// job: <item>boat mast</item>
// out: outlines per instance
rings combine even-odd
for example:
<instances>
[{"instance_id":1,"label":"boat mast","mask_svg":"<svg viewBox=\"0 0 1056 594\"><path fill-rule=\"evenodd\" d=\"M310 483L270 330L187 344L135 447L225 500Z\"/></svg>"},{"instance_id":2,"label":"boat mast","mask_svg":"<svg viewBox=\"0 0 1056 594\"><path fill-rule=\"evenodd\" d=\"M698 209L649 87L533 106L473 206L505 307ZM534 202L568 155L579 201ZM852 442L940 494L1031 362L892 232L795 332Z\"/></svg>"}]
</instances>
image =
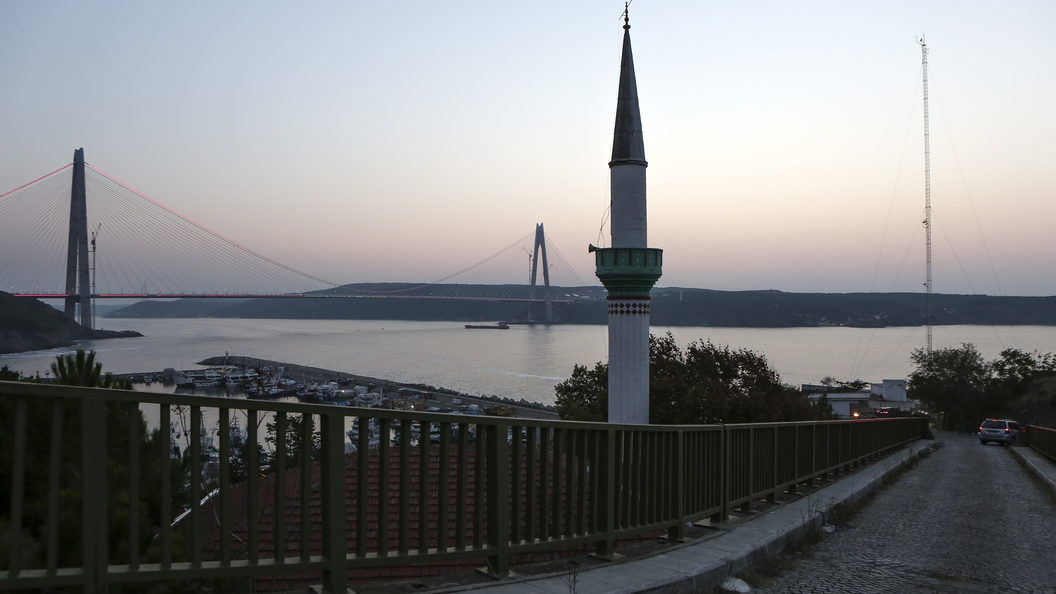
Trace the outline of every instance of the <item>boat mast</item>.
<instances>
[{"instance_id":1,"label":"boat mast","mask_svg":"<svg viewBox=\"0 0 1056 594\"><path fill-rule=\"evenodd\" d=\"M926 276L925 353L930 355L932 348L932 235L930 156L930 131L929 122L927 46L923 34L918 40L922 53L923 106L924 148L925 172L925 208L923 224L925 229L926 245Z\"/></svg>"}]
</instances>

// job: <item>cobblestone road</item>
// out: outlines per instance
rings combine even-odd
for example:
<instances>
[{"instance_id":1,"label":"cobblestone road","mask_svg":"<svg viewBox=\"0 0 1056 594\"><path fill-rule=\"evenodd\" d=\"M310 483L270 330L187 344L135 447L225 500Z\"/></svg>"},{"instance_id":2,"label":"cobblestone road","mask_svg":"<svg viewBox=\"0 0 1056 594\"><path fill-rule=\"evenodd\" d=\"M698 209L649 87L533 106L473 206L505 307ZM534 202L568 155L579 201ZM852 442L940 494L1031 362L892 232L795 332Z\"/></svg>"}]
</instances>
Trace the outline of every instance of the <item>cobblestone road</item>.
<instances>
[{"instance_id":1,"label":"cobblestone road","mask_svg":"<svg viewBox=\"0 0 1056 594\"><path fill-rule=\"evenodd\" d=\"M1007 448L994 444L983 446L973 437L940 434L941 448L919 462L893 484L879 491L873 500L816 544L798 555L785 556L796 559L776 577L750 576L756 592L793 593L820 592L959 592L1056 592L1056 510L1051 497L1037 485Z\"/></svg>"}]
</instances>

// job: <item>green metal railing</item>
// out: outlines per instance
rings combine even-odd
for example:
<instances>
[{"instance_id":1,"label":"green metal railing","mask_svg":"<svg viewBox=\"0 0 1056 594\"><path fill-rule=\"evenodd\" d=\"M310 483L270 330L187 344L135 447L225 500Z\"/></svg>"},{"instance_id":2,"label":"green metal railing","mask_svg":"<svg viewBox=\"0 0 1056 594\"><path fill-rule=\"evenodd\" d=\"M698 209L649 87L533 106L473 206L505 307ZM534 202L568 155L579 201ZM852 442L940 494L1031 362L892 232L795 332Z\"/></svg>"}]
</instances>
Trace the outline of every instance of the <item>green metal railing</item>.
<instances>
[{"instance_id":1,"label":"green metal railing","mask_svg":"<svg viewBox=\"0 0 1056 594\"><path fill-rule=\"evenodd\" d=\"M106 591L109 585L181 580L253 580L257 589L266 578L287 586L290 580L307 579L331 592L345 591L351 572L359 568L483 559L494 575L508 575L512 556L585 545L610 558L618 539L662 530L677 538L686 522L708 518L721 521L733 511L842 471L923 436L926 421L916 418L705 426L633 426L426 413L0 382L0 479L9 496L0 495L0 590L78 586L89 592ZM236 417L245 426L247 444L261 443L263 420L289 440L274 440L270 453L254 446L237 452L226 428ZM218 440L190 438L186 454L174 456L167 429L178 419L181 433L196 437L216 419ZM147 426L165 429L154 436Z\"/></svg>"},{"instance_id":2,"label":"green metal railing","mask_svg":"<svg viewBox=\"0 0 1056 594\"><path fill-rule=\"evenodd\" d=\"M1027 446L1044 455L1051 461L1056 462L1056 429L1032 425L1027 425Z\"/></svg>"}]
</instances>

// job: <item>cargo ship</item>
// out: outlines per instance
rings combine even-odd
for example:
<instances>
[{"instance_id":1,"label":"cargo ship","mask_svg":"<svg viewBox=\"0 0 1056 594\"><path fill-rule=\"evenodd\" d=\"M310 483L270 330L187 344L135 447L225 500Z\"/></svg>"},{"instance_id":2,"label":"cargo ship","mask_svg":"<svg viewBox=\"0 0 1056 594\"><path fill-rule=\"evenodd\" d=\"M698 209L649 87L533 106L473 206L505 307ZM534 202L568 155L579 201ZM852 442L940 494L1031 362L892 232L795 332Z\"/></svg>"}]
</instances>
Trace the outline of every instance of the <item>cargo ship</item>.
<instances>
[{"instance_id":1,"label":"cargo ship","mask_svg":"<svg viewBox=\"0 0 1056 594\"><path fill-rule=\"evenodd\" d=\"M465 324L465 329L497 329L506 330L510 328L509 324L505 322L498 322L494 324Z\"/></svg>"}]
</instances>

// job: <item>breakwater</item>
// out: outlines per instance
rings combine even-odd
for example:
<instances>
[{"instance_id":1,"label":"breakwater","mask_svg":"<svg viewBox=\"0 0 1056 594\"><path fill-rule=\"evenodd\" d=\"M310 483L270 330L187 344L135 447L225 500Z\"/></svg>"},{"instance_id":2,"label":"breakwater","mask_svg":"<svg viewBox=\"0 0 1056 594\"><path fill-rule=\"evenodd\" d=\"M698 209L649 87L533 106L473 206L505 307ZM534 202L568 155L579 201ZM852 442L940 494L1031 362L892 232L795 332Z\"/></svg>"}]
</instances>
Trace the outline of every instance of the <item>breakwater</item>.
<instances>
[{"instance_id":1,"label":"breakwater","mask_svg":"<svg viewBox=\"0 0 1056 594\"><path fill-rule=\"evenodd\" d=\"M362 385L369 390L403 403L408 407L423 410L431 408L452 409L475 407L484 413L524 418L557 419L558 415L555 407L539 403L505 397L463 393L455 390L423 384L401 383L386 379L285 362L246 356L225 356L208 357L196 364L205 366L275 371L282 368L283 374L306 384L323 384L333 382L343 387ZM162 377L165 372L121 374L133 381L143 381L144 376Z\"/></svg>"}]
</instances>

